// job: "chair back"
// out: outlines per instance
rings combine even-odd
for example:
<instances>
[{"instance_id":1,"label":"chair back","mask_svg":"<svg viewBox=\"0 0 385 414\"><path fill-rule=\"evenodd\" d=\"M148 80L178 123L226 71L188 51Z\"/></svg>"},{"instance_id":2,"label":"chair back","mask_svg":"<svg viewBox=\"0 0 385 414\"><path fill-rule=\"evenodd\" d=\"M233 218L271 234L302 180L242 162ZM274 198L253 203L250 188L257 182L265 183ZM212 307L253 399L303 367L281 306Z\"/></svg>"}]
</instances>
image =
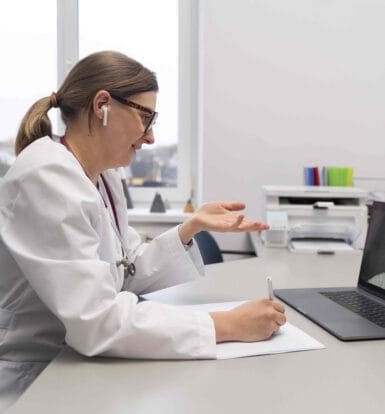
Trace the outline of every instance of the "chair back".
<instances>
[{"instance_id":1,"label":"chair back","mask_svg":"<svg viewBox=\"0 0 385 414\"><path fill-rule=\"evenodd\" d=\"M194 239L196 242L200 251L203 261L205 265L210 264L224 262L223 258L222 253L215 239L209 232L205 231L201 231L194 236Z\"/></svg>"}]
</instances>

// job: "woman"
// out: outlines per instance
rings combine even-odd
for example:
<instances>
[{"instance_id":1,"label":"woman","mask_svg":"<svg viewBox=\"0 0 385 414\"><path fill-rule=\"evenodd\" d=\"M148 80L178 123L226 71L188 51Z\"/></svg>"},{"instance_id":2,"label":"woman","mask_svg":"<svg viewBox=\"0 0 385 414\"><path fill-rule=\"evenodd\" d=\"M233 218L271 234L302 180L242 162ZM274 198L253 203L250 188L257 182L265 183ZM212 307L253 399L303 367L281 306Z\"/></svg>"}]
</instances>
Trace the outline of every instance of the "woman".
<instances>
[{"instance_id":1,"label":"woman","mask_svg":"<svg viewBox=\"0 0 385 414\"><path fill-rule=\"evenodd\" d=\"M253 341L269 338L285 321L283 305L269 300L250 302L230 311L209 313L181 309L149 301L138 302L138 295L196 278L203 274L203 265L197 248L191 241L194 235L203 230L228 231L250 231L267 229L265 224L248 220L236 212L244 208L243 203L211 203L204 206L183 224L164 233L148 244L142 243L137 233L126 225L128 221L120 179L115 169L129 164L142 145L154 143L153 126L157 116L155 109L158 86L154 74L132 59L115 52L99 52L86 57L71 70L58 92L35 103L24 117L16 139L16 161L3 180L0 189L0 256L2 273L0 289L0 345L0 399L4 407L10 404L33 380L66 343L82 354L129 358L216 358L215 343L228 340ZM58 143L51 139L51 127L47 114L51 107L59 107L66 129L65 135Z\"/></svg>"}]
</instances>

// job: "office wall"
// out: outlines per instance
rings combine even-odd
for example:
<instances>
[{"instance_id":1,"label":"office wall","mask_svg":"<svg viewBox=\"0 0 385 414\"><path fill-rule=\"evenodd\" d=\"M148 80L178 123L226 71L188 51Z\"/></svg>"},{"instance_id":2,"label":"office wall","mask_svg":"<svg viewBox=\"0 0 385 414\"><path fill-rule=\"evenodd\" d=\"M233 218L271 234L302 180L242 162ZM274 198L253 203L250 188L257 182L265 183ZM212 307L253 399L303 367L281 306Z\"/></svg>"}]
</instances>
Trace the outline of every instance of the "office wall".
<instances>
[{"instance_id":1,"label":"office wall","mask_svg":"<svg viewBox=\"0 0 385 414\"><path fill-rule=\"evenodd\" d=\"M221 199L240 199L247 203L249 216L259 217L262 211L261 184L302 184L302 169L304 165L345 165L354 167L356 177L385 177L385 55L382 50L385 36L385 2L381 0L205 0L200 2L200 50L202 83L201 88L201 141L202 201ZM226 248L245 250L250 248L244 235L220 236L221 245Z\"/></svg>"}]
</instances>

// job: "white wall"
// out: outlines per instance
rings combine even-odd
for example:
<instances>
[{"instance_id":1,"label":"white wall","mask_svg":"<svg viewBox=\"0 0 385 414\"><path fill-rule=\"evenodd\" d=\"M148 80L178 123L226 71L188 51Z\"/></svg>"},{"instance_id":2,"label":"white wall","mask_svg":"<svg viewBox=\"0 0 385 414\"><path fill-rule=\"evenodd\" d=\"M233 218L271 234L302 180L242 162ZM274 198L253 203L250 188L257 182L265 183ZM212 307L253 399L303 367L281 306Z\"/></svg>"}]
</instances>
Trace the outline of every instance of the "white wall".
<instances>
[{"instance_id":1,"label":"white wall","mask_svg":"<svg viewBox=\"0 0 385 414\"><path fill-rule=\"evenodd\" d=\"M247 203L249 216L260 217L262 212L261 184L302 184L302 169L304 165L345 165L354 167L356 176L385 177L385 55L382 50L385 36L385 1L379 0L201 0L200 4L202 97L202 202L217 199L240 199ZM222 247L236 249L250 249L243 234L220 237Z\"/></svg>"}]
</instances>

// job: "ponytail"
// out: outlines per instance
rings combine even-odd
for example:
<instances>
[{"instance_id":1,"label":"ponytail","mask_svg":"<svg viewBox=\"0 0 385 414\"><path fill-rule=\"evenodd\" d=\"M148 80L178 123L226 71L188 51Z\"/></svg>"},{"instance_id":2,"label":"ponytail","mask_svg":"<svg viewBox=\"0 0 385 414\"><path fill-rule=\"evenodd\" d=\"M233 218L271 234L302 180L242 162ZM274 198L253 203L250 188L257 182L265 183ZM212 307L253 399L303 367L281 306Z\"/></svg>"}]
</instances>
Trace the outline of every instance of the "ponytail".
<instances>
[{"instance_id":1,"label":"ponytail","mask_svg":"<svg viewBox=\"0 0 385 414\"><path fill-rule=\"evenodd\" d=\"M15 154L17 155L25 148L34 141L42 137L47 136L52 137L52 128L50 120L47 113L52 106L50 97L45 97L34 103L23 118L16 137L15 146Z\"/></svg>"}]
</instances>

